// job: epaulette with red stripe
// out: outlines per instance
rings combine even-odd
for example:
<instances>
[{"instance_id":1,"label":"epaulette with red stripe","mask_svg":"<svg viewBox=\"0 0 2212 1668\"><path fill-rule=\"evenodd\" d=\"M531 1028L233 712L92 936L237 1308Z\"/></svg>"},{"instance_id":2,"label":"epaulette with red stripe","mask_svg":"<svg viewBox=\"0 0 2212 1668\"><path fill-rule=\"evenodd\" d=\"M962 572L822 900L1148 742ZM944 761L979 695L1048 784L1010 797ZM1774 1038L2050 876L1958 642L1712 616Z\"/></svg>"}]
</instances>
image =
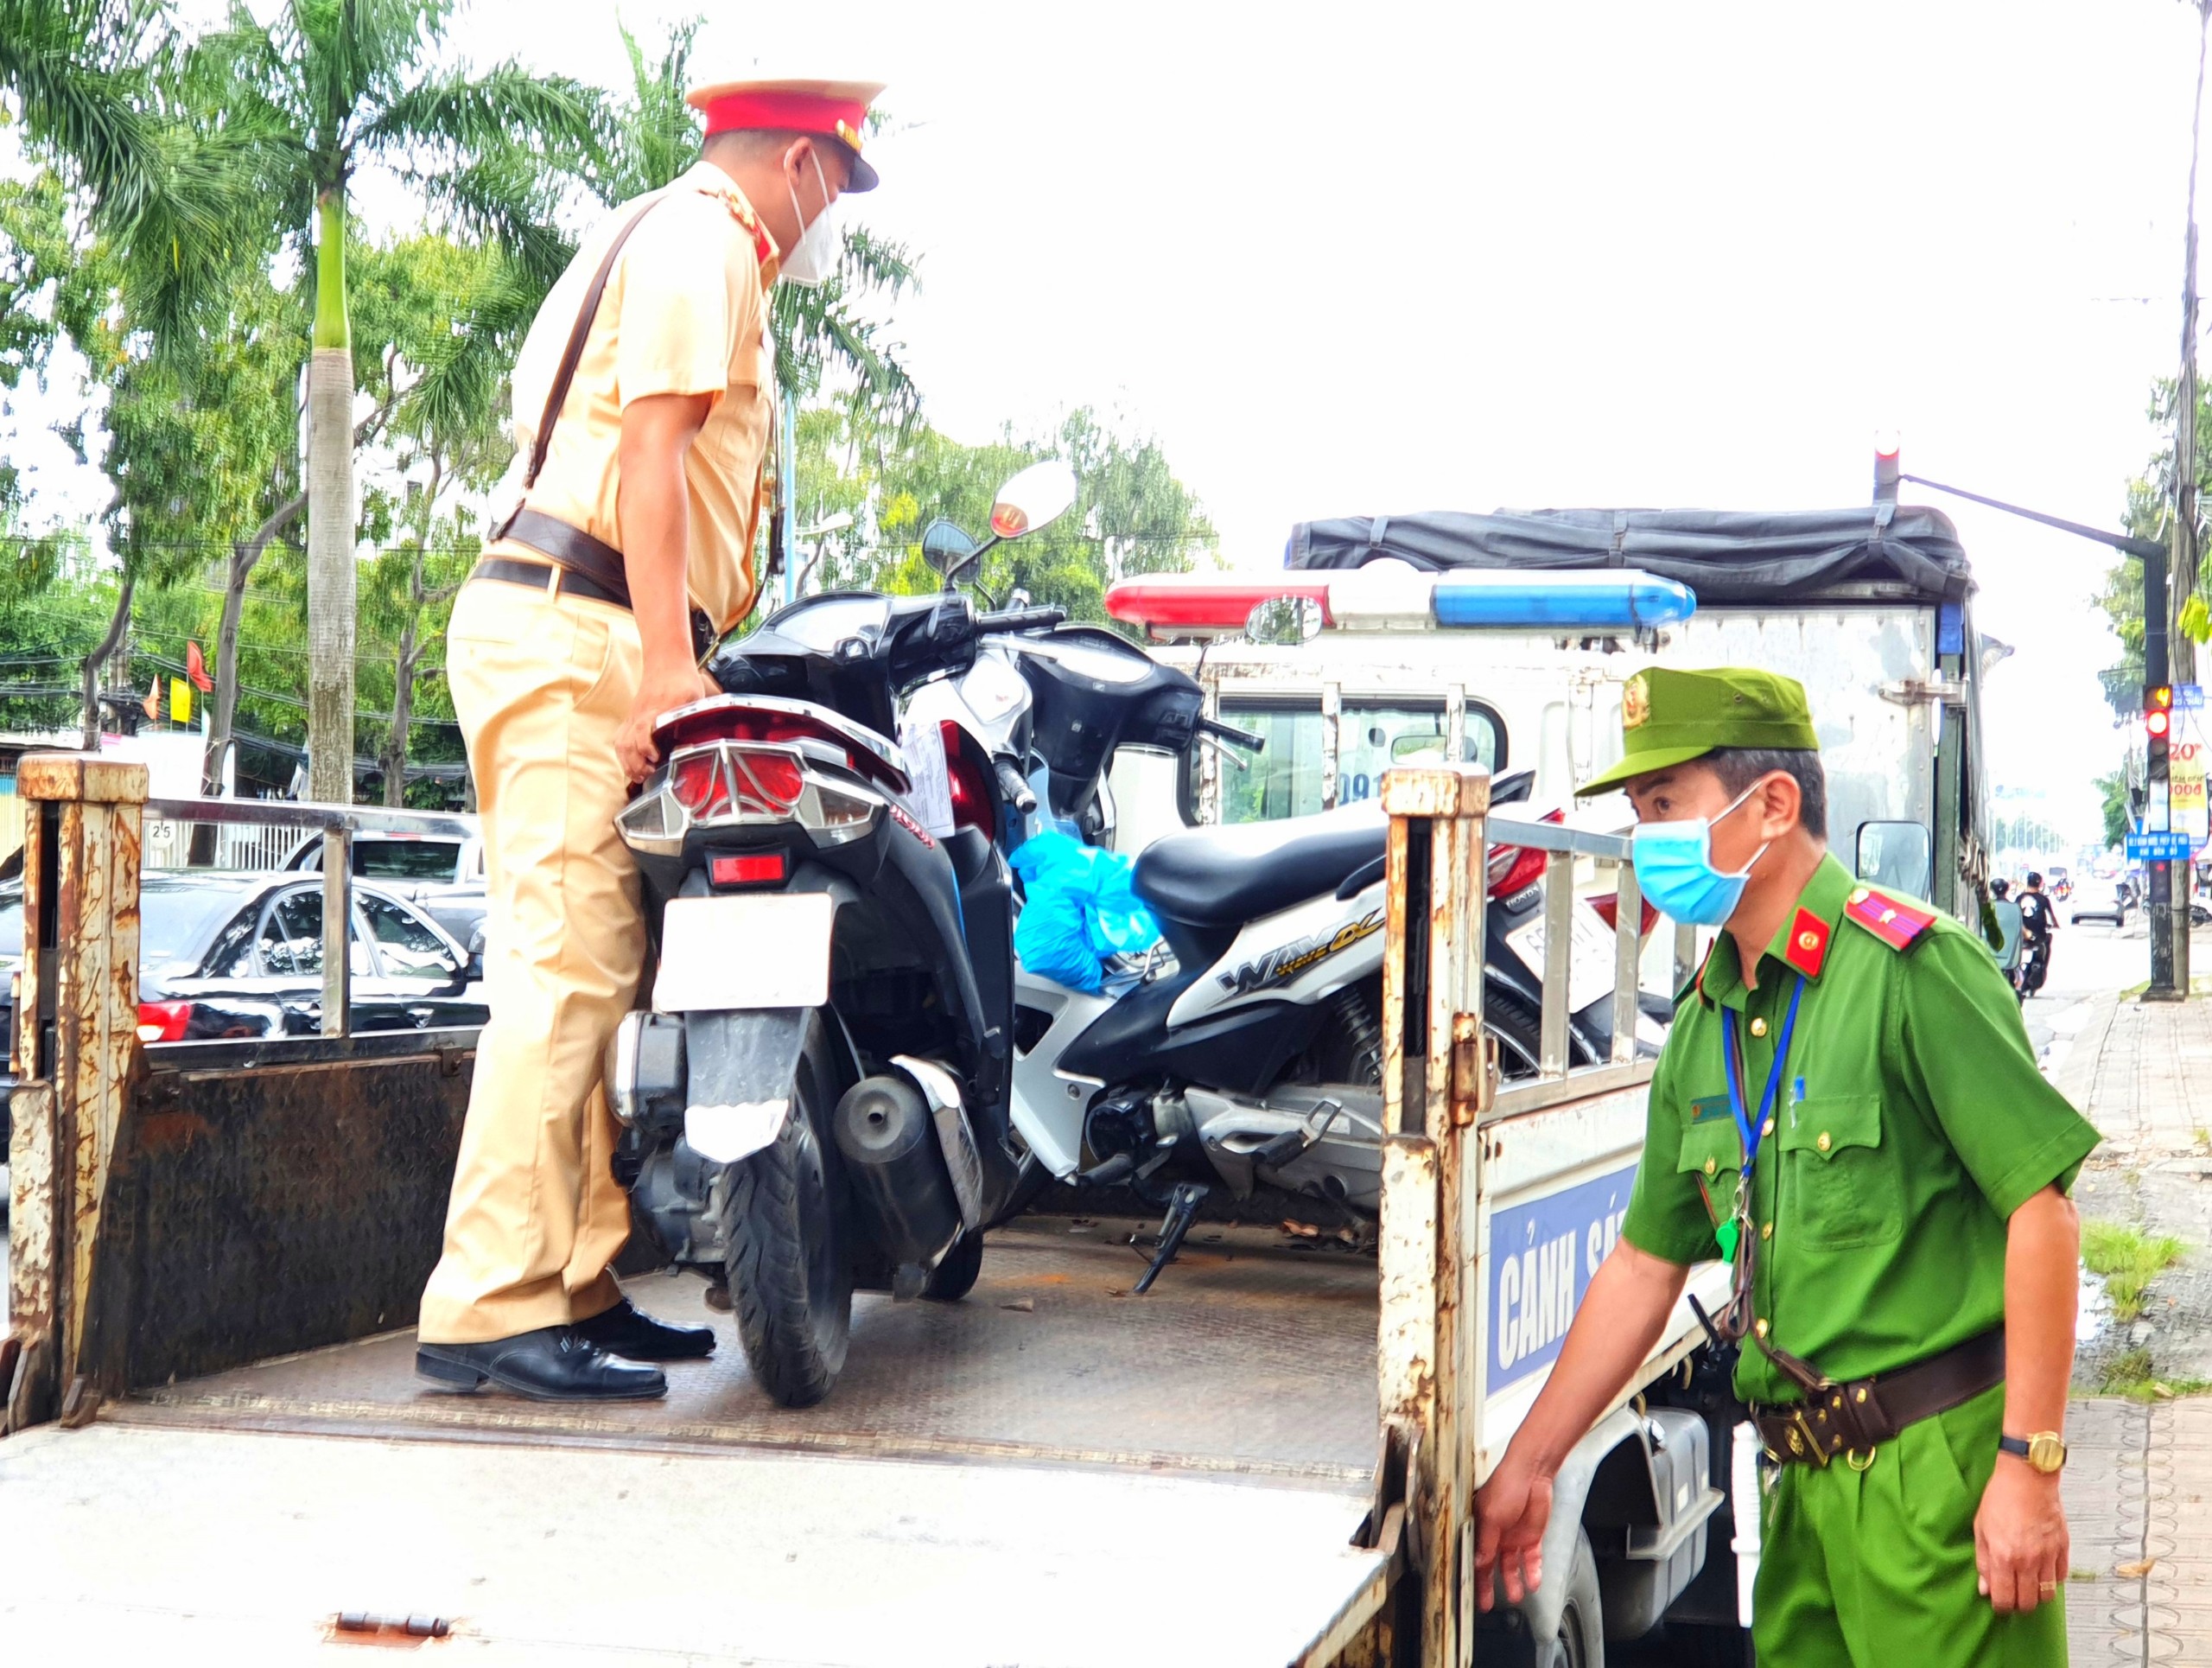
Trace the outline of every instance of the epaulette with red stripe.
<instances>
[{"instance_id":1,"label":"epaulette with red stripe","mask_svg":"<svg viewBox=\"0 0 2212 1668\"><path fill-rule=\"evenodd\" d=\"M1893 950L1902 951L1910 947L1937 919L1933 912L1861 886L1852 891L1843 914Z\"/></svg>"}]
</instances>

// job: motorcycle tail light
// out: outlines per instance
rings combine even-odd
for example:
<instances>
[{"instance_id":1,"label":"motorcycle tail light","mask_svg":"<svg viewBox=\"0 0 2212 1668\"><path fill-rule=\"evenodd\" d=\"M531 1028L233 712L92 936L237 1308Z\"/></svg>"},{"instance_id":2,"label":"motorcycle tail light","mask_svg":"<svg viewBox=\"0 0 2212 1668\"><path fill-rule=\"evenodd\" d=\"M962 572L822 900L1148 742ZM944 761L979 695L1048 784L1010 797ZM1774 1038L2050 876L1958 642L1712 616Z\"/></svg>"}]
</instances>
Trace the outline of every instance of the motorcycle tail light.
<instances>
[{"instance_id":1,"label":"motorcycle tail light","mask_svg":"<svg viewBox=\"0 0 2212 1668\"><path fill-rule=\"evenodd\" d=\"M671 789L677 801L695 818L702 820L727 813L730 807L729 788L721 769L718 749L708 748L679 757L671 764Z\"/></svg>"},{"instance_id":2,"label":"motorcycle tail light","mask_svg":"<svg viewBox=\"0 0 2212 1668\"><path fill-rule=\"evenodd\" d=\"M146 1043L173 1041L184 1040L194 1005L190 1001L139 1003L137 1029L140 1041Z\"/></svg>"},{"instance_id":3,"label":"motorcycle tail light","mask_svg":"<svg viewBox=\"0 0 2212 1668\"><path fill-rule=\"evenodd\" d=\"M1618 901L1617 894L1602 894L1590 899L1592 907L1609 929L1616 927L1618 920ZM1660 913L1656 907L1648 901L1643 901L1640 908L1639 936L1649 934L1658 920Z\"/></svg>"},{"instance_id":4,"label":"motorcycle tail light","mask_svg":"<svg viewBox=\"0 0 2212 1668\"><path fill-rule=\"evenodd\" d=\"M747 812L760 810L786 812L797 805L804 787L804 774L799 760L791 753L739 746L725 746L724 754L734 768L741 805Z\"/></svg>"},{"instance_id":5,"label":"motorcycle tail light","mask_svg":"<svg viewBox=\"0 0 2212 1668\"><path fill-rule=\"evenodd\" d=\"M1510 896L1540 881L1544 874L1548 854L1538 849L1504 845L1491 849L1485 865L1489 897L1496 899ZM1563 822L1563 812L1555 809L1540 820L1551 823Z\"/></svg>"},{"instance_id":6,"label":"motorcycle tail light","mask_svg":"<svg viewBox=\"0 0 2212 1668\"><path fill-rule=\"evenodd\" d=\"M988 837L994 833L992 806L984 772L966 747L961 728L956 721L940 721L941 735L946 755L950 805L955 827L966 826L975 828Z\"/></svg>"}]
</instances>

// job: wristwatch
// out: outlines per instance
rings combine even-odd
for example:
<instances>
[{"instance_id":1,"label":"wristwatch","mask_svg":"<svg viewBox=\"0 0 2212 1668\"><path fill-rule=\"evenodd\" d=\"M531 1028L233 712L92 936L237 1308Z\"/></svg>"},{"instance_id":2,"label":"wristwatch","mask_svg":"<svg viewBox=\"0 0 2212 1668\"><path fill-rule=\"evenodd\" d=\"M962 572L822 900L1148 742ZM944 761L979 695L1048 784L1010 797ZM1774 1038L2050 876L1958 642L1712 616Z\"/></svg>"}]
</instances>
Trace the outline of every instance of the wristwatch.
<instances>
[{"instance_id":1,"label":"wristwatch","mask_svg":"<svg viewBox=\"0 0 2212 1668\"><path fill-rule=\"evenodd\" d=\"M2057 1473L2065 1465L2068 1450L2057 1432L2052 1431L2036 1432L2024 1438L2001 1434L1999 1445L2000 1451L2024 1459L2036 1471L2047 1475Z\"/></svg>"}]
</instances>

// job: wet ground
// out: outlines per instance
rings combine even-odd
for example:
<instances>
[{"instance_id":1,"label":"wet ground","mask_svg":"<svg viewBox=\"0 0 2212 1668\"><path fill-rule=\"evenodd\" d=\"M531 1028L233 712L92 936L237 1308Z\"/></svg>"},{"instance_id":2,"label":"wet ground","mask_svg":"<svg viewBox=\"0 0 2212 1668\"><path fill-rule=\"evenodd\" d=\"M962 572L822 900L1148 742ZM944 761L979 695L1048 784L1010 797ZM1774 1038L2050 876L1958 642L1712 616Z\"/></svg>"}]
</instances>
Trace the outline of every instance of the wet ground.
<instances>
[{"instance_id":1,"label":"wet ground","mask_svg":"<svg viewBox=\"0 0 2212 1668\"><path fill-rule=\"evenodd\" d=\"M2085 1307L2075 1380L2078 1391L2100 1390L2114 1362L2131 1350L2148 1351L2152 1380L2166 1383L2212 1379L2212 1023L2191 1018L2212 1008L2202 996L2179 1010L2119 996L2148 978L2148 944L2139 923L2121 933L2088 926L2062 934L2048 996L2028 1004L2031 1035L2047 1029L2046 1070L2107 1137L2076 1182L2075 1200L2084 1217L2124 1223L2146 1236L2171 1235L2183 1244L2180 1259L2152 1283L2142 1317L2115 1322L2099 1292ZM2212 975L2212 932L2199 931L2191 945L2199 977Z\"/></svg>"}]
</instances>

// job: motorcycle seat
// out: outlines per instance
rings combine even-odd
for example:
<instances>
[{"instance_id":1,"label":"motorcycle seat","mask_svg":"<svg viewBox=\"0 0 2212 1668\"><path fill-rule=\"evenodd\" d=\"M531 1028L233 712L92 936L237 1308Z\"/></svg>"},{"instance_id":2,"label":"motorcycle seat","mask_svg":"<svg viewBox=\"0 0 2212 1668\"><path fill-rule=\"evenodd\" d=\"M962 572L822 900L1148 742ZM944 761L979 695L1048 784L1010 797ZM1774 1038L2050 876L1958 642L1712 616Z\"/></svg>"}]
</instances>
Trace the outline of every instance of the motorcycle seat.
<instances>
[{"instance_id":1,"label":"motorcycle seat","mask_svg":"<svg viewBox=\"0 0 2212 1668\"><path fill-rule=\"evenodd\" d=\"M1164 919L1204 926L1240 925L1313 898L1332 894L1351 874L1385 855L1388 823L1371 803L1301 818L1194 830L1162 837L1144 850L1135 863L1132 883L1134 892Z\"/></svg>"}]
</instances>

